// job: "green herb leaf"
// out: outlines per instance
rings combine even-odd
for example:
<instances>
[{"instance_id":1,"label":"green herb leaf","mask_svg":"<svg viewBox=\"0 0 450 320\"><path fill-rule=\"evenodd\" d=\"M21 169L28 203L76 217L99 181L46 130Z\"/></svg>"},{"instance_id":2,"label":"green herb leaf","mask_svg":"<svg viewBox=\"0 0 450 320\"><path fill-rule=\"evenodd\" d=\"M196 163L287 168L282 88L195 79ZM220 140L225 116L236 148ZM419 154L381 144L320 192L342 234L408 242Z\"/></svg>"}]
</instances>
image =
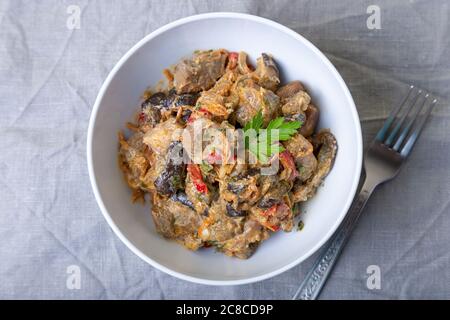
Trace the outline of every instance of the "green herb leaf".
<instances>
[{"instance_id":1,"label":"green herb leaf","mask_svg":"<svg viewBox=\"0 0 450 320\"><path fill-rule=\"evenodd\" d=\"M253 129L258 133L261 128L262 128L263 120L262 112L260 110L257 115L253 117L251 121L247 123L244 127L244 131L246 131L250 129Z\"/></svg>"},{"instance_id":2,"label":"green herb leaf","mask_svg":"<svg viewBox=\"0 0 450 320\"><path fill-rule=\"evenodd\" d=\"M284 118L282 117L278 117L277 119L271 120L267 127L268 130L273 129L279 128L283 123L284 122Z\"/></svg>"},{"instance_id":3,"label":"green herb leaf","mask_svg":"<svg viewBox=\"0 0 450 320\"><path fill-rule=\"evenodd\" d=\"M210 164L206 162L203 162L199 165L201 170L204 175L207 175L212 169L213 171L213 166Z\"/></svg>"},{"instance_id":4,"label":"green herb leaf","mask_svg":"<svg viewBox=\"0 0 450 320\"><path fill-rule=\"evenodd\" d=\"M263 124L263 118L261 110L244 126L245 142L245 147L258 158L261 162L266 163L274 155L282 152L286 149L278 142L289 140L297 131L302 126L302 122L298 121L294 121L286 122L284 117L278 117L270 121L268 125L265 129L262 128ZM257 143L250 145L250 129L255 130L256 134Z\"/></svg>"}]
</instances>

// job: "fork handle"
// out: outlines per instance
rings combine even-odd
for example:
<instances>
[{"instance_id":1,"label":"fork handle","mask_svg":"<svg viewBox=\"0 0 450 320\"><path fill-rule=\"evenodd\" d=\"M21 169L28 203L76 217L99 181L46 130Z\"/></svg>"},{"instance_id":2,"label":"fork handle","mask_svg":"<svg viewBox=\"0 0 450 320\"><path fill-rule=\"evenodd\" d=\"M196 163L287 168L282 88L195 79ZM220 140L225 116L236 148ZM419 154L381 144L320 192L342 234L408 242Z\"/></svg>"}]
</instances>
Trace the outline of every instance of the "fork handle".
<instances>
[{"instance_id":1,"label":"fork handle","mask_svg":"<svg viewBox=\"0 0 450 320\"><path fill-rule=\"evenodd\" d=\"M307 275L292 299L295 300L314 300L319 296L320 292L332 270L351 234L366 203L377 184L367 177L358 195L355 199L345 219L333 236L327 243L324 249L310 271Z\"/></svg>"}]
</instances>

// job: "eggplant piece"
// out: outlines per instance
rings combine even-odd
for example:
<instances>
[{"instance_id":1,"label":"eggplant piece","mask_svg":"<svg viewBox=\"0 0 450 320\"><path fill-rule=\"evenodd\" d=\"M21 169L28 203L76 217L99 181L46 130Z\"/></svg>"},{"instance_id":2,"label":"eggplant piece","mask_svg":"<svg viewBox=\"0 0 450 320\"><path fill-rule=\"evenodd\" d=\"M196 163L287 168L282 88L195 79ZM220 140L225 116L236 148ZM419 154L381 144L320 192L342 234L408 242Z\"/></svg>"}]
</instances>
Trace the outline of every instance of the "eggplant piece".
<instances>
[{"instance_id":1,"label":"eggplant piece","mask_svg":"<svg viewBox=\"0 0 450 320\"><path fill-rule=\"evenodd\" d=\"M244 190L245 186L245 185L241 183L241 185L238 181L236 182L229 182L227 186L227 190L232 192L234 194L238 194L242 192Z\"/></svg>"},{"instance_id":2,"label":"eggplant piece","mask_svg":"<svg viewBox=\"0 0 450 320\"><path fill-rule=\"evenodd\" d=\"M302 129L307 120L307 116L302 112L299 113L295 114L286 116L284 117L286 121L298 121L302 123Z\"/></svg>"},{"instance_id":3,"label":"eggplant piece","mask_svg":"<svg viewBox=\"0 0 450 320\"><path fill-rule=\"evenodd\" d=\"M278 184L273 186L263 197L259 202L258 205L259 208L267 209L271 207L276 204L278 204L282 202L283 196L287 194L291 188L291 185L286 182L282 181Z\"/></svg>"},{"instance_id":4,"label":"eggplant piece","mask_svg":"<svg viewBox=\"0 0 450 320\"><path fill-rule=\"evenodd\" d=\"M185 192L183 191L179 191L176 193L172 194L171 199L172 200L180 203L188 207L193 210L195 210L193 204L188 198Z\"/></svg>"},{"instance_id":5,"label":"eggplant piece","mask_svg":"<svg viewBox=\"0 0 450 320\"><path fill-rule=\"evenodd\" d=\"M227 190L235 194L239 194L244 191L247 186L248 186L248 182L247 179L252 178L250 177L255 176L261 172L258 168L250 168L244 172L240 173L229 181L227 185Z\"/></svg>"},{"instance_id":6,"label":"eggplant piece","mask_svg":"<svg viewBox=\"0 0 450 320\"><path fill-rule=\"evenodd\" d=\"M186 124L189 119L192 113L192 110L188 109L186 109L182 111L181 118L182 123Z\"/></svg>"},{"instance_id":7,"label":"eggplant piece","mask_svg":"<svg viewBox=\"0 0 450 320\"><path fill-rule=\"evenodd\" d=\"M153 125L152 126L152 127L156 126L161 120L161 113L159 109L155 107L151 106L146 108L140 113L139 117L139 121L138 119L140 125L145 123Z\"/></svg>"},{"instance_id":8,"label":"eggplant piece","mask_svg":"<svg viewBox=\"0 0 450 320\"><path fill-rule=\"evenodd\" d=\"M229 217L241 217L246 216L246 213L243 211L238 210L232 207L231 203L227 203L226 208L227 211L226 212Z\"/></svg>"},{"instance_id":9,"label":"eggplant piece","mask_svg":"<svg viewBox=\"0 0 450 320\"><path fill-rule=\"evenodd\" d=\"M195 106L198 96L197 94L182 94L178 95L175 89L171 89L167 95L162 92L158 92L152 95L144 101L141 105L142 110L146 109L150 107L155 108L160 110L163 109L168 109L172 107L187 106Z\"/></svg>"},{"instance_id":10,"label":"eggplant piece","mask_svg":"<svg viewBox=\"0 0 450 320\"><path fill-rule=\"evenodd\" d=\"M268 197L263 197L260 201L258 205L258 207L264 209L268 209L275 205L280 203L281 201L281 199L276 199Z\"/></svg>"},{"instance_id":11,"label":"eggplant piece","mask_svg":"<svg viewBox=\"0 0 450 320\"><path fill-rule=\"evenodd\" d=\"M167 99L166 95L162 92L158 92L152 95L144 101L141 105L141 109L145 109L149 107L154 107L159 108L165 104L165 100Z\"/></svg>"},{"instance_id":12,"label":"eggplant piece","mask_svg":"<svg viewBox=\"0 0 450 320\"><path fill-rule=\"evenodd\" d=\"M185 165L183 162L183 149L181 141L174 141L169 145L166 163L164 169L160 175L155 181L154 184L157 191L160 194L169 196L175 193L184 187L184 183L186 174L186 170Z\"/></svg>"},{"instance_id":13,"label":"eggplant piece","mask_svg":"<svg viewBox=\"0 0 450 320\"><path fill-rule=\"evenodd\" d=\"M196 102L198 98L198 95L194 94L181 94L177 96L176 96L174 100L174 105L175 107L186 106L195 106Z\"/></svg>"},{"instance_id":14,"label":"eggplant piece","mask_svg":"<svg viewBox=\"0 0 450 320\"><path fill-rule=\"evenodd\" d=\"M153 126L157 125L161 120L161 109L165 102L167 98L165 94L161 92L157 92L145 100L141 105L142 114L141 118L144 122L149 123Z\"/></svg>"}]
</instances>

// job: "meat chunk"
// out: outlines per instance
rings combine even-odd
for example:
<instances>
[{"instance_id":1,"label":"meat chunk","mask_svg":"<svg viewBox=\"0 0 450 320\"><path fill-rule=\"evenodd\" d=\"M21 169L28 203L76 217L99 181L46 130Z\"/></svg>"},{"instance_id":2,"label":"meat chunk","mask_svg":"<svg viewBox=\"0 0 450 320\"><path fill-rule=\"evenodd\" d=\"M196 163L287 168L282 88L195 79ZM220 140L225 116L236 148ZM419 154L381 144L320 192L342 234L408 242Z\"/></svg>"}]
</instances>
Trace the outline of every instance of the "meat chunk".
<instances>
[{"instance_id":1,"label":"meat chunk","mask_svg":"<svg viewBox=\"0 0 450 320\"><path fill-rule=\"evenodd\" d=\"M209 113L217 119L223 120L227 119L231 111L225 107L225 97L217 93L211 91L207 91L202 93L202 94L198 101L198 105L201 111L205 111Z\"/></svg>"},{"instance_id":2,"label":"meat chunk","mask_svg":"<svg viewBox=\"0 0 450 320\"><path fill-rule=\"evenodd\" d=\"M227 70L223 76L219 79L217 81L213 87L207 91L203 91L196 105L199 110L208 112L217 122L225 121L234 109L236 102L234 96L230 97L232 87L236 78L236 72L232 70Z\"/></svg>"},{"instance_id":3,"label":"meat chunk","mask_svg":"<svg viewBox=\"0 0 450 320\"><path fill-rule=\"evenodd\" d=\"M225 97L228 96L233 85L236 80L237 76L236 72L232 70L227 70L221 78L216 81L215 85L207 92L213 92L220 95Z\"/></svg>"},{"instance_id":4,"label":"meat chunk","mask_svg":"<svg viewBox=\"0 0 450 320\"><path fill-rule=\"evenodd\" d=\"M253 87L244 87L240 89L240 94L239 105L236 111L236 119L243 127L248 122L260 111L262 112L264 123L266 126L270 121L270 120L277 116L279 112L279 104L280 100L278 96L271 91L267 90L262 87L256 89Z\"/></svg>"},{"instance_id":5,"label":"meat chunk","mask_svg":"<svg viewBox=\"0 0 450 320\"><path fill-rule=\"evenodd\" d=\"M247 55L245 52L241 51L240 53L239 51L237 62L238 69L241 74L247 74L252 72L252 71L248 65L247 60Z\"/></svg>"},{"instance_id":6,"label":"meat chunk","mask_svg":"<svg viewBox=\"0 0 450 320\"><path fill-rule=\"evenodd\" d=\"M301 127L299 132L305 137L309 137L313 134L316 127L317 123L318 122L320 113L318 108L313 104L310 103L305 111L305 116L306 120L303 123L302 127Z\"/></svg>"},{"instance_id":7,"label":"meat chunk","mask_svg":"<svg viewBox=\"0 0 450 320\"><path fill-rule=\"evenodd\" d=\"M214 85L216 80L220 78L224 73L225 69L225 65L228 54L226 51L221 49L221 50L202 51L195 53L191 59L184 59L177 64L174 69L174 83L177 93L193 93L209 89Z\"/></svg>"},{"instance_id":8,"label":"meat chunk","mask_svg":"<svg viewBox=\"0 0 450 320\"><path fill-rule=\"evenodd\" d=\"M220 251L229 256L234 256L241 259L248 259L254 252L260 243L269 237L268 232L257 222L253 220L247 220L244 224L243 231L239 234L232 238L226 241L221 244Z\"/></svg>"},{"instance_id":9,"label":"meat chunk","mask_svg":"<svg viewBox=\"0 0 450 320\"><path fill-rule=\"evenodd\" d=\"M202 223L202 218L195 211L184 205L171 199L168 199L155 194L153 198L152 215L157 231L165 237L177 241L189 249L196 250L202 246L202 241L199 239L197 231Z\"/></svg>"},{"instance_id":10,"label":"meat chunk","mask_svg":"<svg viewBox=\"0 0 450 320\"><path fill-rule=\"evenodd\" d=\"M119 133L119 166L129 187L133 190L132 198L133 202L139 200L144 200L144 195L143 191L147 191L147 186L145 183L145 177L150 169L152 168L150 159L152 155L148 150L148 147L142 143L142 132L136 131L127 141L122 133Z\"/></svg>"},{"instance_id":11,"label":"meat chunk","mask_svg":"<svg viewBox=\"0 0 450 320\"><path fill-rule=\"evenodd\" d=\"M283 200L282 202L275 204L271 207L267 209L263 209L259 207L252 207L251 212L251 217L257 221L262 225L268 229L272 231L278 231L280 228L285 231L291 231L295 222L293 221L294 215L291 209Z\"/></svg>"},{"instance_id":12,"label":"meat chunk","mask_svg":"<svg viewBox=\"0 0 450 320\"><path fill-rule=\"evenodd\" d=\"M247 220L243 217L231 217L227 215L227 203L223 201L219 200L212 204L209 217L204 220L199 230L199 237L208 244L215 246L217 250L229 256L234 256L243 259L250 257L257 247L259 243L269 237L268 233L258 222L251 220Z\"/></svg>"},{"instance_id":13,"label":"meat chunk","mask_svg":"<svg viewBox=\"0 0 450 320\"><path fill-rule=\"evenodd\" d=\"M153 128L146 133L143 138L143 142L147 145L156 153L163 156L167 153L169 142L176 140L180 140L182 126L177 122L175 118L170 118L165 121L158 124Z\"/></svg>"},{"instance_id":14,"label":"meat chunk","mask_svg":"<svg viewBox=\"0 0 450 320\"><path fill-rule=\"evenodd\" d=\"M300 91L305 91L305 89L303 85L300 81L296 80L288 83L280 87L276 92L276 93L282 100L283 101L291 97L295 94Z\"/></svg>"},{"instance_id":15,"label":"meat chunk","mask_svg":"<svg viewBox=\"0 0 450 320\"><path fill-rule=\"evenodd\" d=\"M291 153L294 159L297 168L298 174L297 178L301 181L306 181L315 171L317 167L317 161L314 155L313 151L313 145L302 135L299 132L290 139L284 143L285 148Z\"/></svg>"},{"instance_id":16,"label":"meat chunk","mask_svg":"<svg viewBox=\"0 0 450 320\"><path fill-rule=\"evenodd\" d=\"M258 80L258 84L263 87L269 90L274 91L276 90L280 82L279 75L279 71L272 57L266 53L262 53L261 57L257 59L257 64L256 69L254 73L255 76Z\"/></svg>"},{"instance_id":17,"label":"meat chunk","mask_svg":"<svg viewBox=\"0 0 450 320\"><path fill-rule=\"evenodd\" d=\"M282 181L278 183L273 185L265 194L259 202L257 207L264 209L268 209L272 207L277 204L280 204L283 200L283 196L287 194L291 188L291 184L290 184L285 181Z\"/></svg>"},{"instance_id":18,"label":"meat chunk","mask_svg":"<svg viewBox=\"0 0 450 320\"><path fill-rule=\"evenodd\" d=\"M282 107L282 111L283 115L292 115L302 113L304 113L308 106L311 100L310 96L304 91L299 91L285 101L285 103Z\"/></svg>"},{"instance_id":19,"label":"meat chunk","mask_svg":"<svg viewBox=\"0 0 450 320\"><path fill-rule=\"evenodd\" d=\"M226 213L226 201L219 200L212 203L209 210L209 214L207 218L205 218L202 224L198 230L199 236L203 241L208 242L222 242L227 240L242 232L244 218L242 217L233 218L228 216Z\"/></svg>"},{"instance_id":20,"label":"meat chunk","mask_svg":"<svg viewBox=\"0 0 450 320\"><path fill-rule=\"evenodd\" d=\"M337 150L337 142L333 134L326 130L323 130L312 137L314 148L317 153L317 167L315 171L305 183L295 185L293 191L293 201L296 202L306 201L314 195L318 187L330 171L333 165Z\"/></svg>"},{"instance_id":21,"label":"meat chunk","mask_svg":"<svg viewBox=\"0 0 450 320\"><path fill-rule=\"evenodd\" d=\"M254 171L248 170L241 174L234 176L228 176L222 180L220 191L223 198L234 206L238 211L247 210L259 200L261 196L260 181L261 176L258 169Z\"/></svg>"}]
</instances>

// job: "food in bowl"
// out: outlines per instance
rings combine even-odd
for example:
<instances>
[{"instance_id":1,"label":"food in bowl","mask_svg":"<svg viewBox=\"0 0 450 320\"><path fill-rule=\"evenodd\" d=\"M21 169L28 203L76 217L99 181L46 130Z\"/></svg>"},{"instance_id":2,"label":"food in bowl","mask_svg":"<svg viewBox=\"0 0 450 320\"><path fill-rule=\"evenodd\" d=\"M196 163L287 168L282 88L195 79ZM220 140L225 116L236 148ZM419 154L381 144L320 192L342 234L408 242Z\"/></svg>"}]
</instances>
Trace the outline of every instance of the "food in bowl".
<instances>
[{"instance_id":1,"label":"food in bowl","mask_svg":"<svg viewBox=\"0 0 450 320\"><path fill-rule=\"evenodd\" d=\"M119 165L132 192L132 201L143 200L148 193L152 207L151 213L158 232L192 250L204 247L213 247L227 255L244 259L249 258L261 242L269 238L274 231L293 231L300 204L311 198L331 169L337 150L337 141L329 130L315 131L319 116L319 108L311 102L311 98L300 81L293 81L281 86L279 70L272 55L264 53L257 60L256 67L249 65L246 52L230 52L224 49L197 51L189 58L183 59L170 69L164 71L168 81L167 88L153 93L147 92L135 122L127 125L131 132L129 136L119 132Z\"/></svg>"}]
</instances>

